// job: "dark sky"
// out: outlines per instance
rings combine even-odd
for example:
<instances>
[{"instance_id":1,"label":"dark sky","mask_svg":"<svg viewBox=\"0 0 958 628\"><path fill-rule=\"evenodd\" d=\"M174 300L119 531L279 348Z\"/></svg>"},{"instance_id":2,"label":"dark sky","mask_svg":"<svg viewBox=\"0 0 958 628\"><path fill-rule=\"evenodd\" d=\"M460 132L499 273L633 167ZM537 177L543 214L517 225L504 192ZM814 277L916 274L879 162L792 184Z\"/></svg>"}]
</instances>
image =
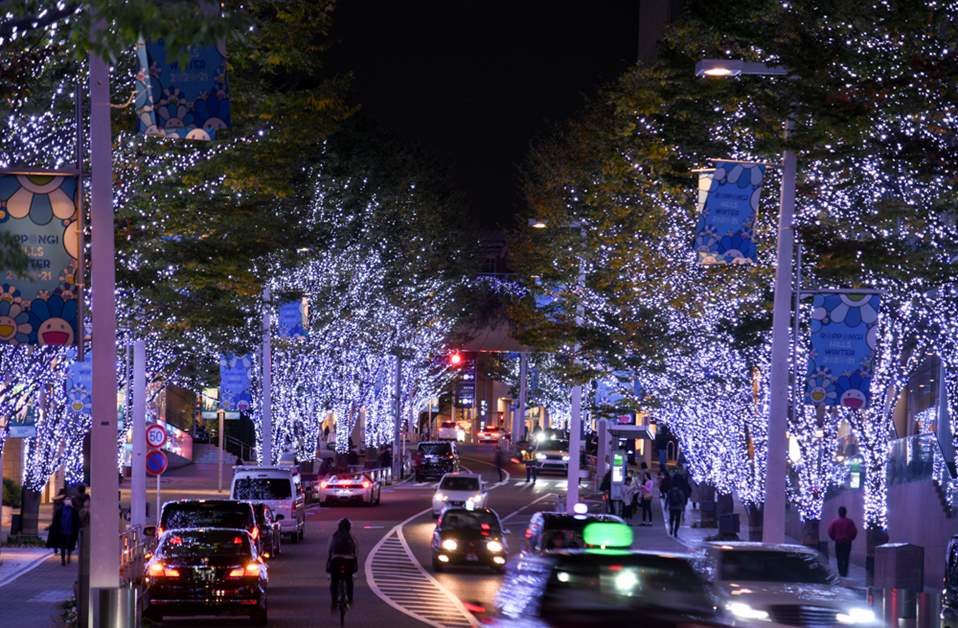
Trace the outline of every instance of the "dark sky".
<instances>
[{"instance_id":1,"label":"dark sky","mask_svg":"<svg viewBox=\"0 0 958 628\"><path fill-rule=\"evenodd\" d=\"M354 73L356 96L369 120L402 142L417 143L451 167L452 186L465 197L468 210L484 228L508 225L524 201L517 185L517 166L524 158L529 142L580 110L587 95L635 62L638 32L638 0L552 0L418 1L408 0L342 0L338 3L334 36L338 40L337 65Z\"/></svg>"}]
</instances>

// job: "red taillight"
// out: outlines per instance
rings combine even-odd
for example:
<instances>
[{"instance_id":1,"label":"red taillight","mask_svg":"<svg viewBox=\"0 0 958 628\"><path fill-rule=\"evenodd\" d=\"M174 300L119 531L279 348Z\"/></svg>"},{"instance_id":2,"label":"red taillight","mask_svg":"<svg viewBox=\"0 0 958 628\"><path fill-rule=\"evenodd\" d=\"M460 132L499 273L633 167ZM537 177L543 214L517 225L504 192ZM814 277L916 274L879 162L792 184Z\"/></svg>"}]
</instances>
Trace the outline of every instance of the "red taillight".
<instances>
[{"instance_id":1,"label":"red taillight","mask_svg":"<svg viewBox=\"0 0 958 628\"><path fill-rule=\"evenodd\" d=\"M366 480L362 482L362 488L366 489L370 488L371 484L372 483L367 480Z\"/></svg>"},{"instance_id":2,"label":"red taillight","mask_svg":"<svg viewBox=\"0 0 958 628\"><path fill-rule=\"evenodd\" d=\"M321 481L323 482L320 482L320 488L324 489L328 487L329 483L325 481Z\"/></svg>"},{"instance_id":3,"label":"red taillight","mask_svg":"<svg viewBox=\"0 0 958 628\"><path fill-rule=\"evenodd\" d=\"M179 570L166 567L161 561L157 561L150 564L148 570L148 574L153 577L169 577L174 578L180 576Z\"/></svg>"},{"instance_id":4,"label":"red taillight","mask_svg":"<svg viewBox=\"0 0 958 628\"><path fill-rule=\"evenodd\" d=\"M257 540L259 535L259 531L258 527L254 527L250 532L250 534L253 540Z\"/></svg>"},{"instance_id":5,"label":"red taillight","mask_svg":"<svg viewBox=\"0 0 958 628\"><path fill-rule=\"evenodd\" d=\"M157 527L156 532L156 537L158 538L162 535L164 531L162 527Z\"/></svg>"},{"instance_id":6,"label":"red taillight","mask_svg":"<svg viewBox=\"0 0 958 628\"><path fill-rule=\"evenodd\" d=\"M259 577L261 568L259 564L255 562L251 562L244 567L236 567L230 570L227 576L231 578L246 577Z\"/></svg>"}]
</instances>

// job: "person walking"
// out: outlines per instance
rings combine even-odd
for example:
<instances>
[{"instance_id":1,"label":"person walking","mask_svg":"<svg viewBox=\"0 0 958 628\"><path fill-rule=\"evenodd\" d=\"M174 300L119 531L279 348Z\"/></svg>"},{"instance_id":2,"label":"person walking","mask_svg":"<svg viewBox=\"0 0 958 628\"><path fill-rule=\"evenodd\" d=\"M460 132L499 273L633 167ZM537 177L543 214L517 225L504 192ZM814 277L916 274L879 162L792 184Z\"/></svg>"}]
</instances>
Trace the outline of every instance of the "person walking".
<instances>
[{"instance_id":1,"label":"person walking","mask_svg":"<svg viewBox=\"0 0 958 628\"><path fill-rule=\"evenodd\" d=\"M687 495L678 484L672 483L668 491L666 498L666 502L669 512L669 531L670 535L677 538L683 512L685 508L687 500Z\"/></svg>"},{"instance_id":2,"label":"person walking","mask_svg":"<svg viewBox=\"0 0 958 628\"><path fill-rule=\"evenodd\" d=\"M654 483L650 473L646 472L640 487L639 503L641 508L641 520L640 525L645 526L652 526L652 501L654 493Z\"/></svg>"},{"instance_id":3,"label":"person walking","mask_svg":"<svg viewBox=\"0 0 958 628\"><path fill-rule=\"evenodd\" d=\"M498 481L501 482L504 480L504 468L505 462L504 457L504 453L501 446L497 443L495 451L495 463L498 474Z\"/></svg>"},{"instance_id":4,"label":"person walking","mask_svg":"<svg viewBox=\"0 0 958 628\"><path fill-rule=\"evenodd\" d=\"M80 525L79 511L72 500L67 497L66 489L62 488L54 501L54 510L46 546L53 548L61 556L61 564L65 566L71 563L72 554L76 547Z\"/></svg>"},{"instance_id":5,"label":"person walking","mask_svg":"<svg viewBox=\"0 0 958 628\"><path fill-rule=\"evenodd\" d=\"M634 501L636 494L635 486L631 475L627 475L622 486L623 518L628 522L632 519L634 511Z\"/></svg>"},{"instance_id":6,"label":"person walking","mask_svg":"<svg viewBox=\"0 0 958 628\"><path fill-rule=\"evenodd\" d=\"M838 517L833 520L829 525L827 532L829 537L835 544L835 552L838 571L841 577L848 577L849 561L852 543L857 536L858 531L853 521L847 517L847 509L843 506L838 507Z\"/></svg>"},{"instance_id":7,"label":"person walking","mask_svg":"<svg viewBox=\"0 0 958 628\"><path fill-rule=\"evenodd\" d=\"M668 493L672 486L672 479L667 470L660 470L659 475L659 490L661 499L666 499Z\"/></svg>"}]
</instances>

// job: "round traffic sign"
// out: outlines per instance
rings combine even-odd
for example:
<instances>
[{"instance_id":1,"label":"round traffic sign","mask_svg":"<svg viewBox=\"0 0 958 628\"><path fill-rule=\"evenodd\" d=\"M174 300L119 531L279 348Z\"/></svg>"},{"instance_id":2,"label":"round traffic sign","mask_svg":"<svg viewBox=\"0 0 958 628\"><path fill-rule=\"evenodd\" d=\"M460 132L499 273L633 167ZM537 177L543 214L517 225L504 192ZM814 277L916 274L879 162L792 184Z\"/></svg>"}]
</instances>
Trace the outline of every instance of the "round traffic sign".
<instances>
[{"instance_id":1,"label":"round traffic sign","mask_svg":"<svg viewBox=\"0 0 958 628\"><path fill-rule=\"evenodd\" d=\"M146 433L147 446L158 449L163 447L167 440L167 434L165 429L162 425L153 423L147 426Z\"/></svg>"},{"instance_id":2,"label":"round traffic sign","mask_svg":"<svg viewBox=\"0 0 958 628\"><path fill-rule=\"evenodd\" d=\"M163 474L166 470L168 466L168 459L166 453L160 450L155 449L148 452L146 456L145 466L148 474L155 476Z\"/></svg>"}]
</instances>

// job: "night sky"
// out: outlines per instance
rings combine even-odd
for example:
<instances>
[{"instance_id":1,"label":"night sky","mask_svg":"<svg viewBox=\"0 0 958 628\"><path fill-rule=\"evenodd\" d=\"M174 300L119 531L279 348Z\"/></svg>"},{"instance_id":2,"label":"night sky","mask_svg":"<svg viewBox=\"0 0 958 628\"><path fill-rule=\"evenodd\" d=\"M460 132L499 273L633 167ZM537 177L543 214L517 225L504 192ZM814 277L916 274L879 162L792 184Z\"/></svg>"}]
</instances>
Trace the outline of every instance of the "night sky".
<instances>
[{"instance_id":1,"label":"night sky","mask_svg":"<svg viewBox=\"0 0 958 628\"><path fill-rule=\"evenodd\" d=\"M337 41L336 66L353 72L355 96L369 120L402 143L411 142L451 167L451 187L465 199L465 210L484 228L508 227L524 204L516 173L531 140L540 137L583 108L585 97L635 63L638 32L638 0L604 1L487 0L483 1L341 0L337 8L334 37Z\"/></svg>"}]
</instances>

